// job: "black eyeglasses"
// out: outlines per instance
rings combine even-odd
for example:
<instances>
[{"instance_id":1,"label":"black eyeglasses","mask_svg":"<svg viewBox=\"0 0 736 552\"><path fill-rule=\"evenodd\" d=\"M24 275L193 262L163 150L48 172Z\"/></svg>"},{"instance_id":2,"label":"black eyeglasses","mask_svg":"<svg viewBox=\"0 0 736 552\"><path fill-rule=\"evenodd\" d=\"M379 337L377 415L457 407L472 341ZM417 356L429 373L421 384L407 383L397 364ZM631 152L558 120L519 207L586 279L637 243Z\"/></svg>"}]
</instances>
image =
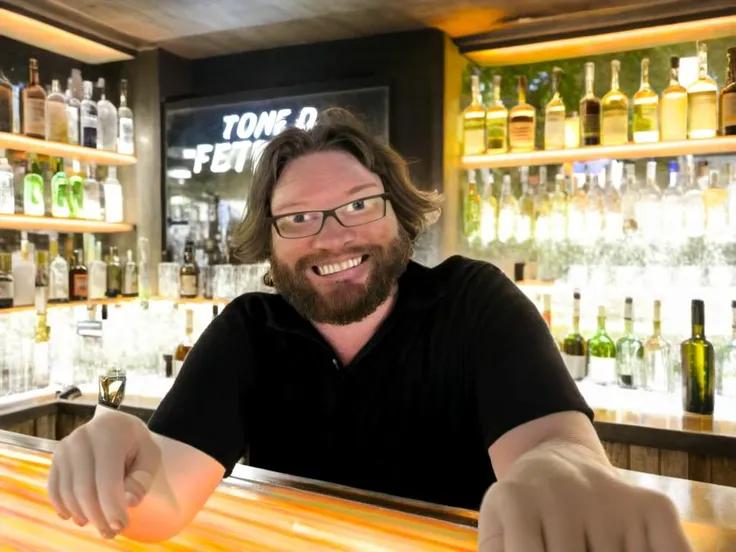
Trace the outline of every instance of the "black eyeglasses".
<instances>
[{"instance_id":1,"label":"black eyeglasses","mask_svg":"<svg viewBox=\"0 0 736 552\"><path fill-rule=\"evenodd\" d=\"M322 210L291 213L268 217L269 224L273 224L280 237L287 239L294 239L310 237L318 234L322 229L327 218L333 216L342 227L355 227L373 222L385 217L386 213L386 203L390 198L390 193L384 193L354 200L330 210Z\"/></svg>"}]
</instances>

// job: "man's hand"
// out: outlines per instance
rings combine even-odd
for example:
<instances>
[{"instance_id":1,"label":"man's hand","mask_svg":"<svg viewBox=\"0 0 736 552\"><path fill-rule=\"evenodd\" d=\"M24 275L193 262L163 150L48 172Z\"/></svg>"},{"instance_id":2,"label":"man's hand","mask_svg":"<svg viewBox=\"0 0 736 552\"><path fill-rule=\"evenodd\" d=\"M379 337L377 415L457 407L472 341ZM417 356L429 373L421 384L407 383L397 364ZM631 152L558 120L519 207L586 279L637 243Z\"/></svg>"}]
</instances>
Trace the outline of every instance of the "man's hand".
<instances>
[{"instance_id":1,"label":"man's hand","mask_svg":"<svg viewBox=\"0 0 736 552\"><path fill-rule=\"evenodd\" d=\"M624 483L617 478L615 470L602 464L592 451L581 445L553 442L540 445L518 458L501 480L490 488L484 498L479 515L479 552L692 552L680 524L678 515L672 502L664 495Z\"/></svg>"}]
</instances>

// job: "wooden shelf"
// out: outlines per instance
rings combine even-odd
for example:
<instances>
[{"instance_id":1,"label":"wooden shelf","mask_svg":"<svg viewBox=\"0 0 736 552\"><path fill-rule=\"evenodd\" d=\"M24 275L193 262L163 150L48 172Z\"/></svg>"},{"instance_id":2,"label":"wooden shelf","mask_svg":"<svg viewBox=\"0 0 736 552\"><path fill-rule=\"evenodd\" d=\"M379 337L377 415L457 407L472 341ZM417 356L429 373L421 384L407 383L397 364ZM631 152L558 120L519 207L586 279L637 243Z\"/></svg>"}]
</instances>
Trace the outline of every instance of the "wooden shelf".
<instances>
[{"instance_id":1,"label":"wooden shelf","mask_svg":"<svg viewBox=\"0 0 736 552\"><path fill-rule=\"evenodd\" d=\"M95 149L81 146L31 138L24 135L0 132L0 149L6 149L64 158L101 165L116 166L132 165L136 163L136 158L130 155L126 155L115 152Z\"/></svg>"},{"instance_id":2,"label":"wooden shelf","mask_svg":"<svg viewBox=\"0 0 736 552\"><path fill-rule=\"evenodd\" d=\"M14 215L0 214L0 229L26 231L51 231L69 233L123 233L133 231L134 225L126 223L108 223L102 221L79 219L43 217L15 214Z\"/></svg>"},{"instance_id":3,"label":"wooden shelf","mask_svg":"<svg viewBox=\"0 0 736 552\"><path fill-rule=\"evenodd\" d=\"M480 168L492 168L563 164L570 162L580 162L604 159L635 159L659 157L671 157L690 154L694 155L713 154L736 154L736 136L728 136L709 139L663 142L659 142L651 144L630 144L619 146L594 146L582 148L555 150L541 150L524 153L488 154L468 156L462 157L462 166L467 169Z\"/></svg>"}]
</instances>

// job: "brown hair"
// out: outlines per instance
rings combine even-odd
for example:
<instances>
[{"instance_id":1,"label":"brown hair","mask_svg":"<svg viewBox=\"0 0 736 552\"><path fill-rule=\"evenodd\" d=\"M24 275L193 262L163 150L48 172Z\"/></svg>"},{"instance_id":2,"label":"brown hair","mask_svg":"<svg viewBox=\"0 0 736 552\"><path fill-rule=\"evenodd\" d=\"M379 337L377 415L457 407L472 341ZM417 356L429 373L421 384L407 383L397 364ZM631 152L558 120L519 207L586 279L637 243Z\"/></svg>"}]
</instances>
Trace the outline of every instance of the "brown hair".
<instances>
[{"instance_id":1,"label":"brown hair","mask_svg":"<svg viewBox=\"0 0 736 552\"><path fill-rule=\"evenodd\" d=\"M248 200L246 216L234 233L233 240L233 254L243 263L256 263L269 260L271 252L271 228L267 220L270 215L270 202L275 186L288 163L307 154L326 151L343 151L353 156L369 170L380 177L385 189L390 195L391 204L399 222L413 243L421 233L439 217L443 197L437 191L420 191L412 184L406 161L388 145L384 145L368 133L351 114L341 109L329 109L321 114L319 122L308 131L296 128L286 129L272 140L263 151L254 174Z\"/></svg>"}]
</instances>

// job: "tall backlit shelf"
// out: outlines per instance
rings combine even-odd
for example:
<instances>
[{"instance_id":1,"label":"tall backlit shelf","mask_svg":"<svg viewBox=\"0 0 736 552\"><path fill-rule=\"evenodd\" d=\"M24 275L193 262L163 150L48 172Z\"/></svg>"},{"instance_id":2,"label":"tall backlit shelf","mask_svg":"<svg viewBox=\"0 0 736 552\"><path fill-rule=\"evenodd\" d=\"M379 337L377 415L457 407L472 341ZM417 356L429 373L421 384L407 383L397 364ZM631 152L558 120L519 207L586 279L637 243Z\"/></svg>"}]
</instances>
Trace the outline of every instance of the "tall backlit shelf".
<instances>
[{"instance_id":1,"label":"tall backlit shelf","mask_svg":"<svg viewBox=\"0 0 736 552\"><path fill-rule=\"evenodd\" d=\"M461 161L463 168L471 169L478 168L495 168L562 164L573 162L582 162L603 159L636 159L662 157L673 157L682 155L727 154L736 154L736 136L726 136L709 139L662 142L648 144L630 144L619 146L596 146L581 148L554 150L542 150L524 153L516 153L464 156Z\"/></svg>"},{"instance_id":2,"label":"tall backlit shelf","mask_svg":"<svg viewBox=\"0 0 736 552\"><path fill-rule=\"evenodd\" d=\"M37 231L46 231L68 233L123 233L133 231L134 225L126 223L110 223L102 221L79 219L44 217L15 214L15 215L1 214L0 219L0 229L26 231L32 232Z\"/></svg>"},{"instance_id":3,"label":"tall backlit shelf","mask_svg":"<svg viewBox=\"0 0 736 552\"><path fill-rule=\"evenodd\" d=\"M49 141L33 138L18 134L0 132L0 149L4 149L34 153L54 157L60 157L98 165L119 166L133 165L137 162L134 156L121 154L116 152L102 150L75 145Z\"/></svg>"}]
</instances>

